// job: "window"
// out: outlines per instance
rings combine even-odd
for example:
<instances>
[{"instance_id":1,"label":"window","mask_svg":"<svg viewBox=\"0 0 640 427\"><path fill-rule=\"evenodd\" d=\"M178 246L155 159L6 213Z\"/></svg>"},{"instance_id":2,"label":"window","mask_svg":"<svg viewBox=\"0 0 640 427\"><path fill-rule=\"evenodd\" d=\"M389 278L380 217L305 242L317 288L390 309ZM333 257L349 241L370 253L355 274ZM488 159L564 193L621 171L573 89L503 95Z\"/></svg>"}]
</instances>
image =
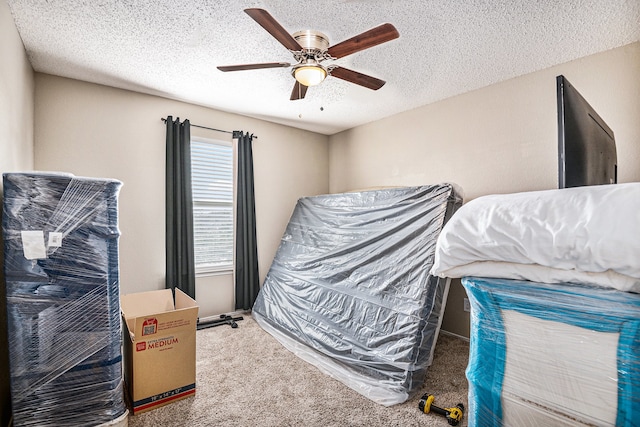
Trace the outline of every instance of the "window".
<instances>
[{"instance_id":1,"label":"window","mask_svg":"<svg viewBox=\"0 0 640 427\"><path fill-rule=\"evenodd\" d=\"M234 189L233 170L233 149L231 143L219 141L192 138L191 145L192 182L194 227L194 247L196 272L200 273L212 271L229 270L233 269L234 227L234 218L233 193Z\"/></svg>"}]
</instances>

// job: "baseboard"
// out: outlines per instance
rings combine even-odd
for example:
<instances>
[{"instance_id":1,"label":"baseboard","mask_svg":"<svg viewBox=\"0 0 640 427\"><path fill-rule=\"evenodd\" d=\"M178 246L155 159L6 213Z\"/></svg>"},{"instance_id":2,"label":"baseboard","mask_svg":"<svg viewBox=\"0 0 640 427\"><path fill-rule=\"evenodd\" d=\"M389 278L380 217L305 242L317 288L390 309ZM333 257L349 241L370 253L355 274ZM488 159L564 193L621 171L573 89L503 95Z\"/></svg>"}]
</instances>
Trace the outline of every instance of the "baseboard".
<instances>
[{"instance_id":1,"label":"baseboard","mask_svg":"<svg viewBox=\"0 0 640 427\"><path fill-rule=\"evenodd\" d=\"M458 338L468 342L470 342L470 339L467 337L441 329L439 333L444 334Z\"/></svg>"}]
</instances>

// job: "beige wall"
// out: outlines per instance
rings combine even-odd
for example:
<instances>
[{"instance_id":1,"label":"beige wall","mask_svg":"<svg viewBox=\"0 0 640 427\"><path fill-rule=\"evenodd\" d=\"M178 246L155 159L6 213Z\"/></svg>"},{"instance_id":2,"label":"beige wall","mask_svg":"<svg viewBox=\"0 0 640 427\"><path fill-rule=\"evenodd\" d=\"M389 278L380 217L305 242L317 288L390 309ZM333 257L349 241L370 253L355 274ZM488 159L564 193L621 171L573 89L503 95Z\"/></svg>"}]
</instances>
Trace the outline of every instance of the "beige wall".
<instances>
[{"instance_id":1,"label":"beige wall","mask_svg":"<svg viewBox=\"0 0 640 427\"><path fill-rule=\"evenodd\" d=\"M27 57L13 20L9 7L5 1L0 1L0 59L0 118L0 173L22 170L31 170L33 166L34 80L33 71ZM6 320L5 288L3 268L0 268L0 425L7 426L11 413ZM0 246L0 265L3 264L2 244ZM0 187L0 199L3 192Z\"/></svg>"},{"instance_id":2,"label":"beige wall","mask_svg":"<svg viewBox=\"0 0 640 427\"><path fill-rule=\"evenodd\" d=\"M259 269L262 282L270 265L295 203L299 197L328 192L328 137L305 131L163 98L37 73L36 78L35 145L35 165L38 170L66 171L81 176L117 178L123 182L119 200L121 238L120 249L121 291L127 293L163 288L165 271L164 250L165 229L164 210L165 126L161 119L169 115L189 120L194 124L226 130L245 130L259 137L254 142L254 159ZM196 295L204 316L220 313L221 308L231 300L228 287L214 293L209 288ZM225 134L192 128L192 135L213 138L229 138ZM209 278L211 286L221 286L219 278Z\"/></svg>"},{"instance_id":3,"label":"beige wall","mask_svg":"<svg viewBox=\"0 0 640 427\"><path fill-rule=\"evenodd\" d=\"M5 172L21 170L31 170L33 166L34 77L32 68L27 58L23 45L16 28L9 8L6 2L0 2L0 65L0 172Z\"/></svg>"},{"instance_id":4,"label":"beige wall","mask_svg":"<svg viewBox=\"0 0 640 427\"><path fill-rule=\"evenodd\" d=\"M448 99L334 135L330 138L330 190L334 192L377 186L400 185L417 185L452 181L463 188L466 201L487 194L557 188L557 133L555 76L562 74L574 85L614 131L617 145L619 182L640 181L640 42L520 77ZM443 329L468 337L470 316L462 310L465 293L459 281L453 281L446 312Z\"/></svg>"}]
</instances>

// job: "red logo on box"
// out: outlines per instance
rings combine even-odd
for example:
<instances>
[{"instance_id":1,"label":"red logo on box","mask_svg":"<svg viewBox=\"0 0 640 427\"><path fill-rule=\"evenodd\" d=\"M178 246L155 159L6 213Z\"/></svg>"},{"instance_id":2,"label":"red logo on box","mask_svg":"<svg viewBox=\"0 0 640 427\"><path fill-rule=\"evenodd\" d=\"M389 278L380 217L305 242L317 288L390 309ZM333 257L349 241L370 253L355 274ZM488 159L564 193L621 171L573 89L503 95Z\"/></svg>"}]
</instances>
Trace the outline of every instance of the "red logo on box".
<instances>
[{"instance_id":1,"label":"red logo on box","mask_svg":"<svg viewBox=\"0 0 640 427\"><path fill-rule=\"evenodd\" d=\"M149 318L144 321L142 327L142 336L155 334L157 331L157 327L158 323L156 318Z\"/></svg>"},{"instance_id":2,"label":"red logo on box","mask_svg":"<svg viewBox=\"0 0 640 427\"><path fill-rule=\"evenodd\" d=\"M146 342L142 341L144 342L140 342L136 343L136 351L142 351L146 350Z\"/></svg>"}]
</instances>

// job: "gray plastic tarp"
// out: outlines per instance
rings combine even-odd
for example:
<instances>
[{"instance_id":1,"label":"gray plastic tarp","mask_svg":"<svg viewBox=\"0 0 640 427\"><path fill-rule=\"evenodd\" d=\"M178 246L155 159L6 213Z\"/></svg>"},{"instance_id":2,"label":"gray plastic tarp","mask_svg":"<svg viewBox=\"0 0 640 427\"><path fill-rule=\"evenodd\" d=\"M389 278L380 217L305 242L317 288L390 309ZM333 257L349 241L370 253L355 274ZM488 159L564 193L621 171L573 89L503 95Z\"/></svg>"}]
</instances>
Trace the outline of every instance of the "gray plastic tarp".
<instances>
[{"instance_id":1,"label":"gray plastic tarp","mask_svg":"<svg viewBox=\"0 0 640 427\"><path fill-rule=\"evenodd\" d=\"M269 272L253 308L253 315L260 325L296 354L365 396L385 406L403 402L423 383L426 371L431 362L448 292L448 280L428 275L434 260L436 240L445 222L462 203L462 197L452 184L443 184L328 195L303 198L298 201Z\"/></svg>"}]
</instances>

